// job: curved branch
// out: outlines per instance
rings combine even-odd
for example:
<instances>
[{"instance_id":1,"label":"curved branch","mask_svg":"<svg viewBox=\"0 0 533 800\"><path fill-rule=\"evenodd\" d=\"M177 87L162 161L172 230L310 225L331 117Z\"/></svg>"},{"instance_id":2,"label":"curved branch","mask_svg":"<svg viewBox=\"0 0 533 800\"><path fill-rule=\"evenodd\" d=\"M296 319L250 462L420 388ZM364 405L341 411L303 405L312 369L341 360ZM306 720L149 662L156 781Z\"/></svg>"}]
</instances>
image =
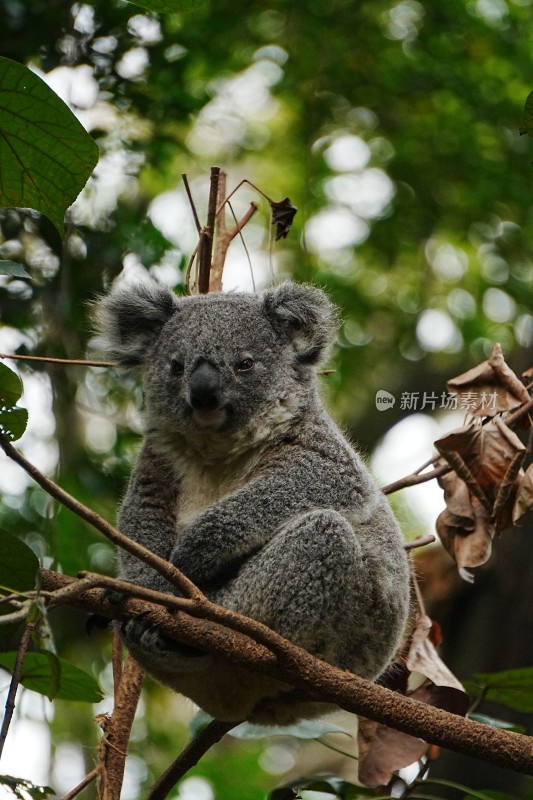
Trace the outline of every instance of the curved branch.
<instances>
[{"instance_id":1,"label":"curved branch","mask_svg":"<svg viewBox=\"0 0 533 800\"><path fill-rule=\"evenodd\" d=\"M255 640L252 631L257 623L239 615L243 632L247 627L251 635L234 631L208 620L197 619L182 611L173 614L155 604L130 598L117 608L102 600L100 590L91 590L72 598L70 605L111 618L125 619L147 611L165 635L195 647L222 655L232 663L242 664L303 690L310 697L336 704L344 709L443 747L533 776L533 739L524 735L491 727L398 694L320 660L284 639L283 651L275 655ZM41 572L43 590L54 591L71 583L74 579L46 570ZM282 638L272 632L274 638Z\"/></svg>"},{"instance_id":2,"label":"curved branch","mask_svg":"<svg viewBox=\"0 0 533 800\"><path fill-rule=\"evenodd\" d=\"M220 721L215 719L210 722L203 730L198 733L151 788L146 800L164 800L175 785L191 768L197 764L201 757L229 731L238 723Z\"/></svg>"}]
</instances>

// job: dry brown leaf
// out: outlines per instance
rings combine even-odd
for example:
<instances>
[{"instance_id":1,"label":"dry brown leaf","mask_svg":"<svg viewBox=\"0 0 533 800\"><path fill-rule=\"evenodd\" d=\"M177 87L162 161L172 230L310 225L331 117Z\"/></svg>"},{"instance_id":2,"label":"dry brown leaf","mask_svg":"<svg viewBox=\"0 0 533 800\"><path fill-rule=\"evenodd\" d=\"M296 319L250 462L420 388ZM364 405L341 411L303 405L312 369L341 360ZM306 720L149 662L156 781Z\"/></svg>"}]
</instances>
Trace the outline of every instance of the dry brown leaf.
<instances>
[{"instance_id":1,"label":"dry brown leaf","mask_svg":"<svg viewBox=\"0 0 533 800\"><path fill-rule=\"evenodd\" d=\"M394 771L407 766L419 760L424 754L429 744L420 739L363 718L359 718L359 731L358 735L359 749L359 762L358 779L363 785L372 787L385 786L391 779Z\"/></svg>"},{"instance_id":2,"label":"dry brown leaf","mask_svg":"<svg viewBox=\"0 0 533 800\"><path fill-rule=\"evenodd\" d=\"M469 530L473 530L474 526L474 515L470 500L470 494L466 483L459 477L455 471L451 471L439 477L438 482L444 492L444 498L449 518L445 521L447 525L464 529L465 533ZM435 465L440 467L440 462ZM443 459L441 463L445 463Z\"/></svg>"},{"instance_id":3,"label":"dry brown leaf","mask_svg":"<svg viewBox=\"0 0 533 800\"><path fill-rule=\"evenodd\" d=\"M529 400L529 395L525 387L506 363L500 345L495 343L490 358L464 373L448 381L447 388L450 393L460 395L469 413L483 417L495 415L504 411L508 411Z\"/></svg>"},{"instance_id":4,"label":"dry brown leaf","mask_svg":"<svg viewBox=\"0 0 533 800\"><path fill-rule=\"evenodd\" d=\"M359 717L358 744L359 760L358 779L364 785L372 787L384 786L388 784L394 772L419 760L428 749L428 743L416 737L400 732L390 727ZM470 703L468 696L463 689L448 685L436 685L430 680L425 680L421 685L407 696L420 702L444 709L456 714L463 716L467 713Z\"/></svg>"},{"instance_id":5,"label":"dry brown leaf","mask_svg":"<svg viewBox=\"0 0 533 800\"><path fill-rule=\"evenodd\" d=\"M489 559L492 552L492 543L496 530L493 519L476 497L471 497L475 519L474 530L466 536L455 537L454 546L454 557L459 568L474 568L482 565Z\"/></svg>"},{"instance_id":6,"label":"dry brown leaf","mask_svg":"<svg viewBox=\"0 0 533 800\"><path fill-rule=\"evenodd\" d=\"M427 615L419 614L415 626L410 638L409 650L405 659L407 668L412 672L419 672L438 686L452 687L464 692L463 686L444 663L437 652L436 645L440 639L440 633L436 635L436 626Z\"/></svg>"},{"instance_id":7,"label":"dry brown leaf","mask_svg":"<svg viewBox=\"0 0 533 800\"><path fill-rule=\"evenodd\" d=\"M516 497L512 511L512 523L516 524L527 512L533 508L533 463L527 469L521 481L518 489L516 493Z\"/></svg>"},{"instance_id":8,"label":"dry brown leaf","mask_svg":"<svg viewBox=\"0 0 533 800\"><path fill-rule=\"evenodd\" d=\"M452 686L445 686L435 685L432 681L428 680L408 695L409 697L416 700L461 716L465 716L470 707L470 699L463 688L459 689Z\"/></svg>"}]
</instances>

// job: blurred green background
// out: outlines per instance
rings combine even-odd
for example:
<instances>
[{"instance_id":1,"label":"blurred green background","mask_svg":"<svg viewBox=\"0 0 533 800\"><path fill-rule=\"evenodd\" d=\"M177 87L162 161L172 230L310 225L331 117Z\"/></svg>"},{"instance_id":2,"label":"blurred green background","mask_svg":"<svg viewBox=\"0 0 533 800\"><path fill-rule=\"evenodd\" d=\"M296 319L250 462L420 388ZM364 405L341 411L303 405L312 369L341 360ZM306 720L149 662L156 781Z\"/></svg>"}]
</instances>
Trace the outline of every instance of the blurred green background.
<instances>
[{"instance_id":1,"label":"blurred green background","mask_svg":"<svg viewBox=\"0 0 533 800\"><path fill-rule=\"evenodd\" d=\"M324 286L341 309L342 322L325 392L333 412L369 456L388 429L410 415L399 398L416 394L421 412L424 393L441 396L446 379L486 358L494 341L499 341L515 371L531 366L533 335L533 144L518 133L524 102L533 86L532 3L528 0L408 0L265 2L206 1L190 12L157 16L122 0L1 0L0 53L32 67L62 96L100 145L101 160L91 180L70 211L64 243L47 220L30 211L0 210L0 257L24 262L33 281L0 278L0 351L83 358L90 338L87 304L117 276L150 274L181 291L196 234L180 175L187 173L201 218L205 213L210 165L218 164L227 172L229 190L246 177L277 201L288 195L299 210L291 233L269 251L269 206L247 185L238 191L234 205L239 216L253 199L261 209L244 231L257 287L289 276ZM81 500L112 521L136 453L142 400L136 373L9 362L23 375L30 425L21 445L27 456ZM445 627L451 661L462 678L475 671L532 664L528 571L533 560L523 532L481 574L475 588L457 585L448 563L438 565L447 587L432 598ZM11 464L0 461L0 524L32 545L47 565L73 575L82 568L113 573L114 555L108 544L68 511L58 508ZM185 800L260 798L294 762L298 743L230 742L209 754L175 796ZM92 766L97 737L90 707L33 702L22 704L20 725L33 725L43 751L41 779L65 793ZM151 683L146 690L135 729L124 799L136 800L185 743L191 707ZM86 636L82 615L63 609L53 616L59 653L98 675L110 693L109 636ZM474 785L521 790L503 771L456 763L442 768ZM249 265L238 240L229 251L224 289L252 288ZM427 532L427 523L398 496L393 500L412 534ZM380 388L394 395L395 406L379 414L373 399ZM404 436L393 457L406 463L417 442ZM44 732L43 714L49 719L52 739Z\"/></svg>"}]
</instances>

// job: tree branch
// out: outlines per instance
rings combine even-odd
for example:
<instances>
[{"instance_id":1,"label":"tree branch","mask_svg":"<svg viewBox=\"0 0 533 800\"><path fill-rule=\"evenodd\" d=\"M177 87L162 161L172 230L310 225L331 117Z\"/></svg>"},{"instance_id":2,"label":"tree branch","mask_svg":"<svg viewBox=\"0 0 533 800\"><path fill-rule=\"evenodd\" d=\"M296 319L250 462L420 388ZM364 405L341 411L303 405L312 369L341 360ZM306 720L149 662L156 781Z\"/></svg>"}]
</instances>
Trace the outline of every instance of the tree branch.
<instances>
[{"instance_id":1,"label":"tree branch","mask_svg":"<svg viewBox=\"0 0 533 800\"><path fill-rule=\"evenodd\" d=\"M491 727L425 704L391 691L331 665L314 657L286 640L276 656L253 638L210 621L198 619L183 611L172 613L158 605L135 599L128 599L118 608L101 599L101 592L93 589L72 598L69 604L93 613L116 619L126 619L138 614L148 612L163 634L197 648L221 655L234 664L241 664L301 689L311 698L336 704L344 709L443 747L533 776L533 739L527 736ZM41 575L43 589L50 592L68 585L74 579L43 569ZM241 620L241 630L252 630L257 623L237 614Z\"/></svg>"},{"instance_id":2,"label":"tree branch","mask_svg":"<svg viewBox=\"0 0 533 800\"><path fill-rule=\"evenodd\" d=\"M213 720L203 730L198 733L176 759L156 782L147 796L147 800L164 800L175 785L192 767L196 765L202 756L228 732L237 724Z\"/></svg>"}]
</instances>

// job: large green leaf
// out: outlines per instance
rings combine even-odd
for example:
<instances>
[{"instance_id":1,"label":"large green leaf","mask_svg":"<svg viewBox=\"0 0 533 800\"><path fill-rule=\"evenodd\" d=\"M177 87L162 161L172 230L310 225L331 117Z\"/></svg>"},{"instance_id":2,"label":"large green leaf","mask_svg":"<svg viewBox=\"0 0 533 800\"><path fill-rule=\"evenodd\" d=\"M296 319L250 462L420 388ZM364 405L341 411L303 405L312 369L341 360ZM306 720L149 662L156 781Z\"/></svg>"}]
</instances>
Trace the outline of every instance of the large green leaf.
<instances>
[{"instance_id":1,"label":"large green leaf","mask_svg":"<svg viewBox=\"0 0 533 800\"><path fill-rule=\"evenodd\" d=\"M528 667L493 673L474 674L474 682L466 682L465 687L469 693L503 704L513 709L527 713L533 713L533 667Z\"/></svg>"},{"instance_id":2,"label":"large green leaf","mask_svg":"<svg viewBox=\"0 0 533 800\"><path fill-rule=\"evenodd\" d=\"M24 433L27 423L28 414L27 410L16 406L16 402L20 398L22 391L22 383L18 375L4 365L0 363L0 433L10 440L16 440Z\"/></svg>"},{"instance_id":3,"label":"large green leaf","mask_svg":"<svg viewBox=\"0 0 533 800\"><path fill-rule=\"evenodd\" d=\"M39 561L33 550L20 540L5 532L0 530L0 551L2 555L0 562L0 587L15 592L22 592L34 589L36 577L39 566Z\"/></svg>"},{"instance_id":4,"label":"large green leaf","mask_svg":"<svg viewBox=\"0 0 533 800\"><path fill-rule=\"evenodd\" d=\"M33 208L47 216L62 235L65 210L72 204L90 176L98 160L98 147L65 103L37 76L25 66L9 59L0 57L0 205Z\"/></svg>"},{"instance_id":5,"label":"large green leaf","mask_svg":"<svg viewBox=\"0 0 533 800\"><path fill-rule=\"evenodd\" d=\"M23 686L46 696L50 699L74 700L93 703L98 702L102 699L103 694L97 682L92 676L75 666L49 652L30 652L25 655L21 679ZM17 656L16 652L0 653L0 665L12 673Z\"/></svg>"},{"instance_id":6,"label":"large green leaf","mask_svg":"<svg viewBox=\"0 0 533 800\"><path fill-rule=\"evenodd\" d=\"M133 4L154 12L167 13L172 13L193 10L203 4L206 0L129 0Z\"/></svg>"}]
</instances>

